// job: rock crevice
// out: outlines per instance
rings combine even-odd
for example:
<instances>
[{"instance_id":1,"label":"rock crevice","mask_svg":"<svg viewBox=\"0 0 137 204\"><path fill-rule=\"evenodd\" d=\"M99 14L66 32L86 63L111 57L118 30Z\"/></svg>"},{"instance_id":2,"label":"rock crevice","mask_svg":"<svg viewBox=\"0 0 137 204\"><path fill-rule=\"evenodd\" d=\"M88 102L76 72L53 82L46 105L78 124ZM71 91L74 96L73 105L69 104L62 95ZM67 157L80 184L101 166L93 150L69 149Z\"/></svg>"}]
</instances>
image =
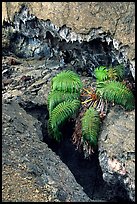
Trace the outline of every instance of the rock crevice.
<instances>
[{"instance_id":1,"label":"rock crevice","mask_svg":"<svg viewBox=\"0 0 137 204\"><path fill-rule=\"evenodd\" d=\"M62 70L68 69L75 70L80 76L85 84L90 83L94 76L93 72L95 67L102 65L107 66L123 63L126 69L125 77L134 85L134 58L131 51L131 56L128 60L128 53L131 46L134 47L134 39L131 34L131 39L127 42L127 36L130 36L129 27L134 32L134 3L111 2L111 7L109 2L60 2L58 5L57 2L32 2L32 6L29 1L13 17L12 8L18 11L22 3L16 2L2 2L7 3L8 11L5 9L10 20L3 23L3 51L2 66L3 128L3 201L58 201L70 202L73 201L85 201L89 202L99 200L117 201L130 200L134 201L135 197L135 175L134 168L135 160L134 156L135 152L134 145L134 111L127 112L119 106L116 106L110 110L102 128L99 141L98 151L99 155L94 156L93 161L85 161L80 153L75 151L70 139L70 134L61 145L52 144L47 134L47 120L48 116L47 107L47 100L51 85L51 79ZM17 179L24 186L26 181L28 189L32 187L32 194L27 195L24 187L19 195L15 199L15 193L19 186L14 184ZM39 5L43 10L46 8L47 13L45 17L40 18L39 16L44 14L40 12L39 15L35 15L37 12L34 6ZM88 21L84 25L82 18L86 22L88 11L93 18L92 24ZM124 32L124 28L127 35L123 43L115 39L123 39L119 34ZM109 24L108 13L113 22L117 19L112 28ZM87 14L85 11L85 5L87 5ZM11 192L9 183L13 187ZM70 18L73 13L73 22ZM100 19L98 24L95 18ZM61 11L58 10L62 4ZM102 13L106 10L106 14Z\"/></svg>"}]
</instances>

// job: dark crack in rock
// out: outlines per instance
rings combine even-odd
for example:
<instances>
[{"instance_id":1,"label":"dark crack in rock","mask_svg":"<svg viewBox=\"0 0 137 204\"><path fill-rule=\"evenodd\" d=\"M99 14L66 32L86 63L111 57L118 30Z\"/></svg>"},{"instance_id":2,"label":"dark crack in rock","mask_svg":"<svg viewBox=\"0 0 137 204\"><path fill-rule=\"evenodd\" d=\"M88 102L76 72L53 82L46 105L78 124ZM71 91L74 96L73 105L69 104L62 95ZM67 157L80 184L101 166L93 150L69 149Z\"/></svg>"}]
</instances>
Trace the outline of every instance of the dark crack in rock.
<instances>
[{"instance_id":1,"label":"dark crack in rock","mask_svg":"<svg viewBox=\"0 0 137 204\"><path fill-rule=\"evenodd\" d=\"M3 117L2 119L3 123L2 137L3 135L2 144L2 156L3 154L2 163L3 171L2 193L3 201L13 201L17 202L22 201L43 201L50 202L48 201L59 202L63 201L68 202L74 202L78 201L83 202L91 202L87 195L83 192L82 187L78 184L68 168L59 158L56 154L49 149L46 144L40 141L38 135L42 134L41 129L41 125L39 121L33 117L27 114L25 110L20 107L16 102L11 102L7 104L5 102L2 107ZM17 180L20 185L18 185Z\"/></svg>"},{"instance_id":2,"label":"dark crack in rock","mask_svg":"<svg viewBox=\"0 0 137 204\"><path fill-rule=\"evenodd\" d=\"M50 83L52 77L61 70L52 67L52 71L43 65L44 61L37 61L33 60L31 61L27 61L22 59L20 64L12 66L14 71L10 74L10 78L14 80L4 88L3 93L3 97L4 107L13 102L13 104L19 103L21 107L27 111L27 118L30 115L32 115L31 119L24 118L25 124L18 118L18 120L14 120L19 116L15 114L9 109L8 120L15 123L12 126L16 133L14 138L17 138L18 143L9 137L9 141L7 141L10 145L15 143L20 144L20 140L23 140L24 144L24 139L19 139L28 136L24 132L26 124L28 128L32 125L27 122L30 120L38 121L34 125L38 144L45 145L44 148L48 143L49 148L53 150L65 164L66 164L78 183L82 186L83 190L89 197L95 201L97 199L101 201L106 200L110 201L119 200L115 196L115 192L113 188L103 181L102 172L99 166L98 155L94 156L91 161L84 160L84 156L81 155L80 152L76 151L70 139L71 133L64 138L64 143L58 145L51 141L50 140L47 134L47 121L48 117L47 106L47 99L51 84ZM14 160L16 160L16 151L18 152L18 156L22 158L22 162L27 162L29 166L29 171L28 175L25 168L23 172L24 178L26 174L26 177L32 181L31 174L34 178L36 174L40 175L43 170L43 166L41 167L37 158L35 162L38 165L33 165L29 162L34 156L36 151L38 151L36 145L35 149L32 141L30 145L27 137L26 141L30 147L31 145L33 150L29 153L30 159L28 159L28 156L22 156L22 150L17 147L12 147ZM47 180L47 173L42 173L42 178L39 176L37 179L38 184L42 185L43 182L42 179ZM87 84L91 84L91 77L85 76L81 76L82 81ZM59 190L57 194L58 194L61 200L64 200L66 196L66 193ZM49 170L53 177L56 166L52 166L49 162ZM3 124L3 134L7 129L8 123ZM5 67L8 62L9 56L3 61ZM8 157L3 153L4 161ZM29 139L34 141L33 136ZM20 183L23 179L18 178ZM3 151L5 151L5 146L3 146ZM3 174L6 171L4 167ZM68 135L67 131L64 135ZM23 146L25 145L27 149L26 142ZM14 170L10 168L11 172ZM11 195L11 201L13 198ZM23 137L22 134L25 134ZM22 113L26 114L26 112ZM24 200L25 198L21 198Z\"/></svg>"},{"instance_id":3,"label":"dark crack in rock","mask_svg":"<svg viewBox=\"0 0 137 204\"><path fill-rule=\"evenodd\" d=\"M19 13L15 14L13 22L6 25L10 27L10 43L8 40L8 57L6 57L7 51L5 48L2 64L2 75L3 119L3 178L3 201L49 201L58 202L75 201L90 202L99 199L100 202L105 200L110 201L126 201L130 200L134 201L135 178L134 165L135 161L134 140L134 110L131 112L126 112L120 108L115 107L108 115L105 121L100 138L99 147L99 155L100 169L97 156L90 162L84 161L79 154L70 143L69 136L58 148L48 143L43 143L43 138L48 137L46 128L48 116L47 109L47 99L51 84L50 84L52 77L62 70L69 69L77 71L84 81L90 83L93 73L94 68L100 65L115 65L122 62L126 68L126 72L125 76L132 82L134 81L130 71L131 65L129 61L126 57L126 47L119 43L111 37L110 33L103 32L100 28L96 29L94 28L87 34L77 34L71 31L71 28L65 26L59 27L55 26L50 20L41 20L29 12L28 8L23 6ZM19 195L17 199L15 195L15 191ZM81 175L82 168L85 173ZM56 150L56 154L52 151Z\"/></svg>"}]
</instances>

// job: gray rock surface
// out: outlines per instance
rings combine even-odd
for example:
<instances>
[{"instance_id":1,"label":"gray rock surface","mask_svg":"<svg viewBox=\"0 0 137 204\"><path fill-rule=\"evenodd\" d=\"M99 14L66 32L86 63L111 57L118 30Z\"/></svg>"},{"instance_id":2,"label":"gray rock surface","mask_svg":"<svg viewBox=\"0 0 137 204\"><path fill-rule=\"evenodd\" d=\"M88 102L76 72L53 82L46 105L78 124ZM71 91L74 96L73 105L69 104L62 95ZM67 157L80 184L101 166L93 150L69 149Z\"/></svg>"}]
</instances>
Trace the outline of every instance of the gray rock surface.
<instances>
[{"instance_id":1,"label":"gray rock surface","mask_svg":"<svg viewBox=\"0 0 137 204\"><path fill-rule=\"evenodd\" d=\"M76 183L79 182L83 187L89 196L95 201L98 199L111 201L122 199L128 199L127 192L131 200L134 200L134 182L135 178L134 171L134 142L134 111L130 112L126 112L122 109L116 106L110 110L102 128L102 132L100 136L99 145L99 160L102 171L99 168L98 160L93 158L88 162L83 159L79 160L76 154L73 146L68 141L60 146L58 152L59 158L43 141L43 134L47 134L46 128L48 115L47 110L47 97L51 86L50 82L52 77L61 70L59 68L55 67L46 67L44 61L40 60L36 60L28 61L15 58L20 64L11 65L11 57L3 57L2 61L3 65L3 88L2 92L3 104L3 186L3 200L20 201L56 201L61 199L75 201L84 201L90 199L84 193L82 188ZM15 195L16 190L20 191L20 185L26 186L33 191L28 190L29 194L25 193L17 198ZM118 169L119 173L116 173L116 168L113 164L112 160L117 159L120 163L125 164L124 169ZM92 78L85 76L81 76L84 83L90 84ZM61 194L63 198L57 197L55 192L59 191L56 189L64 189L64 185L66 185L64 190ZM78 194L71 191L75 191L75 186L81 194ZM42 186L47 182L52 182L45 187ZM60 160L61 156L67 165L67 166ZM102 172L103 174L103 178L106 182L102 182ZM67 180L66 184L60 179ZM71 172L75 175L76 181ZM15 180L18 180L18 184L16 184ZM71 150L69 153L69 147ZM77 155L81 154L77 152ZM113 169L110 169L111 165ZM84 198L80 196L86 196Z\"/></svg>"},{"instance_id":2,"label":"gray rock surface","mask_svg":"<svg viewBox=\"0 0 137 204\"><path fill-rule=\"evenodd\" d=\"M44 61L35 60L31 61L22 60L18 58L14 58L15 61L20 61L20 64L11 65L11 60L14 57L3 57L2 63L3 63L3 109L3 183L3 201L79 201L86 201L91 200L84 192L84 188L88 189L90 197L93 197L93 201L98 199L102 200L107 198L98 195L94 187L96 180L96 173L97 166L93 166L86 161L82 160L83 164L80 164L81 161L76 157L74 148L72 145L65 144L65 152L64 149L64 145L61 146L63 147L62 154L60 148L58 151L60 156L64 156L66 154L65 158L70 158L69 160L70 170L68 168L61 160L47 145L43 140L44 136L48 138L47 131L47 120L48 116L47 107L47 97L50 90L50 84L51 78L61 70L52 66L52 71L46 67ZM79 186L70 171L72 168L76 169L75 174L77 178L85 183L83 187ZM7 154L7 146L9 146L12 151L12 156ZM85 175L83 167L84 163L88 169L88 174ZM88 184L90 188L86 185L89 180L93 181ZM26 192L22 193L22 189L26 188ZM95 190L96 196L92 196ZM72 189L74 185L77 190ZM66 190L64 189L64 185L66 185ZM61 187L58 186L61 182ZM9 83L6 82L11 79ZM71 151L68 150L70 146ZM72 157L72 150L74 155Z\"/></svg>"},{"instance_id":3,"label":"gray rock surface","mask_svg":"<svg viewBox=\"0 0 137 204\"><path fill-rule=\"evenodd\" d=\"M104 200L117 200L122 199L135 201L135 111L126 112L121 107L117 106L113 107L109 112L102 127L102 131L99 138L99 162L102 170L102 174L96 174L95 171L99 171L98 164L85 171L85 179L83 188L76 182L83 179L79 172L83 169L83 166L77 166L78 161L72 153L66 150L59 154L65 157L67 166L61 160L43 141L43 129L46 128L46 123L48 115L46 106L47 102L47 97L50 90L50 84L51 78L61 70L69 67L76 70L81 75L86 75L82 79L86 81L88 73L92 74L94 67L101 63L109 64L113 61L122 62L126 66L127 72L127 76L130 76L129 71L129 67L133 77L135 77L135 40L134 36L135 26L135 7L134 2L45 2L24 2L29 7L30 13L25 9L19 13L18 12L23 2L2 2L2 18L7 20L2 29L2 51L4 55L11 54L9 51L12 45L17 56L34 57L34 60L25 60L18 58L14 55L10 57L3 57L2 62L2 71L3 127L2 131L3 139L3 154L2 158L3 166L3 180L2 193L3 201L47 201L59 202L74 201L91 202L89 198ZM91 166L97 161L93 159L89 166L83 159L81 163L86 167ZM66 141L63 145L67 148L71 147ZM100 178L103 174L104 183L101 183ZM73 161L67 161L68 157L72 157ZM69 168L78 179L76 181ZM79 168L74 174L73 168ZM93 53L94 47L94 42L97 48ZM10 41L11 34L13 34L12 41ZM98 57L101 51L102 57ZM10 19L15 22L9 22ZM87 194L84 193L85 189Z\"/></svg>"},{"instance_id":4,"label":"gray rock surface","mask_svg":"<svg viewBox=\"0 0 137 204\"><path fill-rule=\"evenodd\" d=\"M103 31L101 27L97 28L92 28L90 32L86 34L76 33L69 27L65 25L59 27L52 23L49 19L44 21L45 20L38 19L35 15L31 14L28 7L22 6L19 12L15 14L14 19L12 22L3 25L3 29L5 28L5 36L7 36L7 41L9 36L10 40L9 47L8 51L13 53L17 56L22 58L26 58L39 59L45 58L46 62L45 61L46 66L54 67L58 68L58 66L65 68L67 63L71 63L75 70L86 71L92 75L95 68L99 66L107 66L111 65L114 66L118 64L123 63L126 70L125 75L129 77L134 77L133 67L133 63L128 60L127 54L127 47L113 38L113 35L108 32ZM10 35L7 34L7 30L9 30ZM5 40L2 41L5 47Z\"/></svg>"},{"instance_id":5,"label":"gray rock surface","mask_svg":"<svg viewBox=\"0 0 137 204\"><path fill-rule=\"evenodd\" d=\"M2 136L2 165L3 171L2 179L3 177L2 186L2 193L3 201L20 202L30 201L61 202L74 202L78 201L83 202L89 202L91 201L88 196L84 193L82 188L76 181L74 177L68 168L51 149L48 148L47 144L40 141L38 135L42 134L40 122L38 120L26 113L26 111L17 104L17 103L13 101L8 103L3 103L2 108L2 121L3 125Z\"/></svg>"},{"instance_id":6,"label":"gray rock surface","mask_svg":"<svg viewBox=\"0 0 137 204\"><path fill-rule=\"evenodd\" d=\"M135 112L134 110L129 112L124 111L121 106L116 106L112 108L111 109L106 118L104 122L104 124L102 128L102 132L99 138L99 159L103 175L104 180L110 185L113 185L116 190L118 184L119 182L127 191L129 196L132 201L135 201ZM119 189L115 191L120 195L121 193Z\"/></svg>"},{"instance_id":7,"label":"gray rock surface","mask_svg":"<svg viewBox=\"0 0 137 204\"><path fill-rule=\"evenodd\" d=\"M37 18L45 20L50 19L55 26L60 27L65 25L72 29L72 36L74 40L76 37L76 33L84 37L85 36L91 32L89 31L95 31L101 28L103 32L107 33L109 32L115 41L121 44L122 42L125 54L130 61L132 65L131 66L132 74L135 75L135 2L2 2L2 23L5 19L6 21L13 20L15 13L19 12L22 4L24 4L29 7L31 15L32 14L38 17ZM25 22L24 18L22 22Z\"/></svg>"}]
</instances>

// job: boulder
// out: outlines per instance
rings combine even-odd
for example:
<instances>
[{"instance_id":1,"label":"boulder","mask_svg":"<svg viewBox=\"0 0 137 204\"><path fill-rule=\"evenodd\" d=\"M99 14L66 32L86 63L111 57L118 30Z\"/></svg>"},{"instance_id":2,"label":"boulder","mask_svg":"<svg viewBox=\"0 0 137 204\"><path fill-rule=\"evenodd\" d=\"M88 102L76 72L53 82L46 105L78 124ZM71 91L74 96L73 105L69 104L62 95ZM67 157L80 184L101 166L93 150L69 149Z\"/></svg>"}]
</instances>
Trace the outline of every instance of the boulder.
<instances>
[{"instance_id":1,"label":"boulder","mask_svg":"<svg viewBox=\"0 0 137 204\"><path fill-rule=\"evenodd\" d=\"M135 112L134 110L129 112L126 111L119 106L114 106L116 107L111 108L103 124L101 134L99 138L99 159L101 167L103 174L103 178L107 183L115 188L117 196L124 197L125 195L120 191L120 187L118 186L124 187L128 194L130 199L135 202Z\"/></svg>"},{"instance_id":2,"label":"boulder","mask_svg":"<svg viewBox=\"0 0 137 204\"><path fill-rule=\"evenodd\" d=\"M74 177L68 168L50 148L48 148L47 144L39 140L40 135L42 135L41 123L36 119L30 115L14 101L2 104L2 123L3 125L2 138L2 196L3 202L7 201L8 202L38 202L78 202L91 202L91 199L83 192L82 188L76 181Z\"/></svg>"}]
</instances>

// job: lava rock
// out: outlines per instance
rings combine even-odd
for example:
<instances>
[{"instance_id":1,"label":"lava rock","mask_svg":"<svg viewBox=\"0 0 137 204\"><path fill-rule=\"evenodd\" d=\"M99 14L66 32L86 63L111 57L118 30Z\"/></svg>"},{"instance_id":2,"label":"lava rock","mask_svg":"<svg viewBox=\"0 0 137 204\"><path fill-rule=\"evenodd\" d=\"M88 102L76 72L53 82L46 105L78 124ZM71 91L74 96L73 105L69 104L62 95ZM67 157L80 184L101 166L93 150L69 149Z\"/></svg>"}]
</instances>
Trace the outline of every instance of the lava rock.
<instances>
[{"instance_id":1,"label":"lava rock","mask_svg":"<svg viewBox=\"0 0 137 204\"><path fill-rule=\"evenodd\" d=\"M77 191L72 188L74 191L74 195L72 195L71 199L66 198L66 191L62 193L62 190L57 191L57 189L62 189L61 186L54 190L53 184L59 183L60 177L55 182L56 176L56 172L54 168L57 168L56 163L60 161L62 164L60 157L56 162L54 159L55 155L50 148L47 149L47 144L43 142L44 134L48 139L47 130L47 118L48 120L47 104L48 94L51 88L51 78L61 71L60 67L53 66L51 67L46 67L44 60L30 60L21 59L22 64L15 65L10 77L15 80L12 83L7 85L5 90L3 90L3 111L7 107L9 107L6 113L6 121L3 126L3 134L7 131L6 139L4 139L3 151L9 151L4 149L6 148L10 150L9 157L7 154L3 154L3 158L4 163L9 164L11 168L4 166L4 182L8 179L7 176L13 174L15 180L24 185L22 177L30 181L31 187L34 191L41 195L38 199L42 200L45 194L41 194L39 192L46 192L49 196L46 201L52 200L56 201L59 199L63 201L65 200L80 200L78 192L77 199L76 197ZM94 158L89 163L83 160L79 160L80 153L75 151L74 147L70 141L63 144L58 150L63 158L67 160L66 163L69 168L73 172L72 166L75 170L75 176L83 187L82 191L84 190L90 198L96 200L96 199L112 201L117 200L116 195L119 191L119 198L124 195L124 199L128 200L127 193L123 190L125 189L124 185L128 187L129 185L128 178L123 175L119 175L117 180L117 175L107 173L104 170L109 164L113 166L113 161L108 160L104 151L104 145L102 151L100 145L100 162L103 173L103 176L106 182L102 181L102 174L99 169L98 160ZM58 170L62 176L66 172L64 180L66 181L66 189L75 186L76 180L73 185L67 168L67 170L61 164L61 169ZM130 163L133 163L129 159L134 157L134 152L128 150L131 143L128 144L128 140L125 147L125 155L127 151L127 156L129 164L129 171L134 172L134 169ZM108 132L103 129L101 139L102 139L101 144L103 145L109 139ZM90 86L92 82L92 77L86 76L81 76L83 83ZM112 117L109 117L109 124L113 123L117 121L119 114L119 108ZM54 161L50 163L48 161L43 163L43 154L47 155L47 157ZM119 115L122 122L126 121L125 116L123 119L125 112L124 111ZM126 127L122 126L117 128L119 132L119 129L127 134ZM19 196L18 202L19 200L26 201L26 195L24 192L24 197ZM38 188L35 190L34 179L35 177ZM31 201L38 200L32 196L33 198L28 198L27 201L30 199ZM12 193L10 194L12 202L15 199ZM4 183L7 188L8 193L11 187ZM120 182L124 178L125 179L123 186ZM126 117L130 116L130 112L126 112ZM128 121L126 126L134 124ZM110 150L112 149L113 141L111 141ZM31 76L28 81L25 76ZM113 132L117 130L115 126L113 128ZM16 116L15 105L18 113ZM74 67L70 66L66 67L71 69ZM41 191L41 185L45 189ZM13 169L13 168L19 166L22 168L17 168ZM17 186L17 190L21 187ZM20 114L20 108L21 108L21 117ZM12 128L12 131L7 127ZM9 180L11 183L14 181ZM31 195L30 191L27 192ZM26 127L28 131L26 133ZM77 159L76 155L79 155ZM22 163L25 166L21 166ZM47 183L45 188L45 182ZM120 192L119 188L122 189ZM29 114L33 116L32 118ZM38 157L36 154L37 151ZM8 158L12 155L12 157ZM51 164L55 163L55 165ZM5 196L6 194L4 190Z\"/></svg>"},{"instance_id":2,"label":"lava rock","mask_svg":"<svg viewBox=\"0 0 137 204\"><path fill-rule=\"evenodd\" d=\"M38 134L42 134L41 129L41 125L38 120L26 113L26 111L17 104L17 103L13 101L7 104L4 101L2 108L3 117L2 119L3 123L2 140L2 164L3 168L2 172L3 176L3 184L2 193L3 201L23 201L21 202L28 201L65 201L74 202L78 201L85 202L92 202L88 197L83 191L81 187L75 180L75 179L66 165L62 163L58 156L53 152L49 149L47 145L39 140ZM31 187L31 192L30 190L26 191ZM19 184L15 182L19 182Z\"/></svg>"},{"instance_id":3,"label":"lava rock","mask_svg":"<svg viewBox=\"0 0 137 204\"><path fill-rule=\"evenodd\" d=\"M102 128L102 132L99 138L99 159L101 168L103 173L103 177L104 179L109 185L114 186L114 189L116 189L116 194L124 198L125 194L119 190L118 185L125 189L127 193L127 194L132 201L135 201L135 112L134 110L129 112L127 112L119 106L114 106L116 107L111 108L104 122L104 124Z\"/></svg>"},{"instance_id":4,"label":"lava rock","mask_svg":"<svg viewBox=\"0 0 137 204\"><path fill-rule=\"evenodd\" d=\"M92 76L95 68L99 66L106 66L113 65L115 61L116 64L123 63L126 71L126 75L132 75L130 68L132 69L131 63L129 61L126 56L126 46L122 46L116 39L113 39L109 32L104 32L99 28L93 28L88 34L84 35L73 32L70 28L65 26L59 27L55 26L50 20L43 20L39 19L34 15L30 13L29 8L24 5L21 7L20 11L15 14L12 24L10 26L15 28L9 30L14 30L10 36L10 51L22 58L45 59L47 65L49 60L53 61L56 56L59 61L59 66L63 68L69 63L73 62L72 63L76 71L77 70L86 71Z\"/></svg>"}]
</instances>

